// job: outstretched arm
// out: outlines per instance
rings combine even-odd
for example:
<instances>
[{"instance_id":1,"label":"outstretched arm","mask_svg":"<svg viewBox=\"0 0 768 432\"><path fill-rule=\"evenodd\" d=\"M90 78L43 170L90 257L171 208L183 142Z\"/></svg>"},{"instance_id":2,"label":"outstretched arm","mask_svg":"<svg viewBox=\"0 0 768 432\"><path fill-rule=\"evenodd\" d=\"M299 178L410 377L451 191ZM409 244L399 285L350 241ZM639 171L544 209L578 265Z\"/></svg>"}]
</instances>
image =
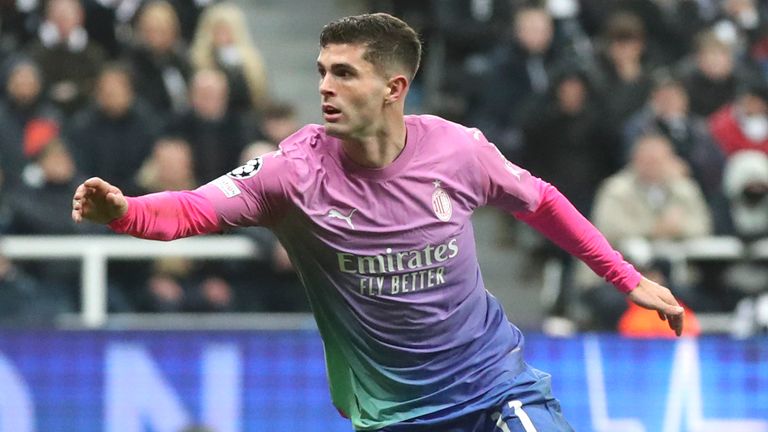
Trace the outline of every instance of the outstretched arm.
<instances>
[{"instance_id":1,"label":"outstretched arm","mask_svg":"<svg viewBox=\"0 0 768 432\"><path fill-rule=\"evenodd\" d=\"M98 223L107 224L117 233L125 233L142 238L158 240L167 240L221 231L214 206L198 191L165 192L136 197L125 197L118 188L99 178L90 178L78 187L73 198L72 218L78 223L87 220Z\"/></svg>"},{"instance_id":2,"label":"outstretched arm","mask_svg":"<svg viewBox=\"0 0 768 432\"><path fill-rule=\"evenodd\" d=\"M683 309L676 301L670 290L642 276L613 249L602 234L583 216L575 208L556 188L546 184L538 209L531 213L516 213L516 216L536 229L565 250L584 261L591 269L625 293L635 303L644 308L657 311L661 319L667 321L670 327L679 337L683 328Z\"/></svg>"}]
</instances>

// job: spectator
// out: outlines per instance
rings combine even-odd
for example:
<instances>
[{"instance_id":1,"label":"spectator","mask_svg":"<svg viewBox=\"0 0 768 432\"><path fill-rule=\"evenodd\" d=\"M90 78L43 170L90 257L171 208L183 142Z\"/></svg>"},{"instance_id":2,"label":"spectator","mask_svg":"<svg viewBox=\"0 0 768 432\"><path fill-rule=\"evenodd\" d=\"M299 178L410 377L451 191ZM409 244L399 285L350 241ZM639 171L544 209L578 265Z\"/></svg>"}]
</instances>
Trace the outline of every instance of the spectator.
<instances>
[{"instance_id":1,"label":"spectator","mask_svg":"<svg viewBox=\"0 0 768 432\"><path fill-rule=\"evenodd\" d=\"M753 150L742 150L733 154L726 167L724 179L724 189L730 203L730 211L736 235L749 241L768 236L768 155L764 152Z\"/></svg>"},{"instance_id":2,"label":"spectator","mask_svg":"<svg viewBox=\"0 0 768 432\"><path fill-rule=\"evenodd\" d=\"M55 120L60 118L60 113L53 105L46 100L42 92L43 84L39 69L31 59L18 58L10 60L7 69L7 78L4 82L8 97L4 100L0 100L0 152L0 166L5 174L7 184L12 187L17 185L21 180L21 172L27 161L22 146L25 126L33 118L43 117Z\"/></svg>"},{"instance_id":3,"label":"spectator","mask_svg":"<svg viewBox=\"0 0 768 432\"><path fill-rule=\"evenodd\" d=\"M188 144L182 139L171 137L165 137L158 139L151 154L144 163L137 177L138 182L143 189L148 192L157 192L165 190L178 190L194 188L196 183L193 177L193 163L192 154ZM193 261L183 258L163 258L152 261L149 271L149 276L145 283L145 289L135 300L140 310L151 312L181 312L185 310L189 301L186 284L193 270Z\"/></svg>"},{"instance_id":4,"label":"spectator","mask_svg":"<svg viewBox=\"0 0 768 432\"><path fill-rule=\"evenodd\" d=\"M642 21L635 15L624 12L611 16L606 23L606 29L604 33L605 43L604 51L599 63L598 78L601 83L607 121L615 126L619 133L627 118L643 106L651 89L650 73L652 66L646 50L646 33Z\"/></svg>"},{"instance_id":5,"label":"spectator","mask_svg":"<svg viewBox=\"0 0 768 432\"><path fill-rule=\"evenodd\" d=\"M507 0L491 0L479 2L474 0L442 0L437 7L434 1L431 7L423 7L427 2L409 2L400 9L414 10L420 7L430 10L420 12L421 19L404 10L406 16L411 15L417 25L420 35L427 31L427 57L424 62L426 67L420 74L431 88L425 89L434 93L426 96L431 97L431 108L454 118L460 118L468 114L464 112L467 108L463 99L472 83L466 76L487 73L489 54L499 41L506 37L511 27L513 4Z\"/></svg>"},{"instance_id":6,"label":"spectator","mask_svg":"<svg viewBox=\"0 0 768 432\"><path fill-rule=\"evenodd\" d=\"M135 177L144 160L149 156L153 143L160 131L160 125L151 109L142 101L135 97L133 83L128 68L120 64L111 64L104 68L98 78L94 103L87 109L73 118L70 136L77 158L79 169L87 176L97 176L124 184L133 193L143 192L136 184Z\"/></svg>"},{"instance_id":7,"label":"spectator","mask_svg":"<svg viewBox=\"0 0 768 432\"><path fill-rule=\"evenodd\" d=\"M583 214L589 214L596 189L601 181L620 168L620 157L617 144L605 126L604 118L596 101L596 96L585 73L578 70L566 70L555 78L550 92L539 98L525 117L522 126L524 141L520 163L537 176L545 178L563 192Z\"/></svg>"},{"instance_id":8,"label":"spectator","mask_svg":"<svg viewBox=\"0 0 768 432\"><path fill-rule=\"evenodd\" d=\"M266 139L273 144L277 145L300 128L296 113L295 107L288 103L272 103L264 110L263 117L263 123L262 128Z\"/></svg>"},{"instance_id":9,"label":"spectator","mask_svg":"<svg viewBox=\"0 0 768 432\"><path fill-rule=\"evenodd\" d=\"M757 0L725 0L721 2L721 15L712 27L715 33L724 41L735 47L739 50L738 54L743 57L749 57L751 48L761 41L766 24L765 17L761 15L758 5Z\"/></svg>"},{"instance_id":10,"label":"spectator","mask_svg":"<svg viewBox=\"0 0 768 432\"><path fill-rule=\"evenodd\" d=\"M597 194L592 220L611 243L620 245L622 240L634 237L641 237L649 239L677 239L706 235L711 232L711 218L699 187L687 174L684 164L675 154L671 144L665 137L656 135L639 136L632 153L630 162L625 169L605 180Z\"/></svg>"},{"instance_id":11,"label":"spectator","mask_svg":"<svg viewBox=\"0 0 768 432\"><path fill-rule=\"evenodd\" d=\"M692 175L702 189L709 203L713 203L720 194L724 156L710 134L705 119L690 112L688 95L682 83L666 73L659 73L655 78L653 89L646 106L629 118L624 129L624 154L628 155L633 144L643 135L655 134L664 136L672 145L676 154L690 167Z\"/></svg>"},{"instance_id":12,"label":"spectator","mask_svg":"<svg viewBox=\"0 0 768 432\"><path fill-rule=\"evenodd\" d=\"M50 0L46 7L46 19L38 29L38 40L28 48L30 54L40 66L45 81L48 85L50 97L66 114L71 114L86 104L90 96L94 81L105 59L103 49L90 40L83 26L85 16L79 0Z\"/></svg>"},{"instance_id":13,"label":"spectator","mask_svg":"<svg viewBox=\"0 0 768 432\"><path fill-rule=\"evenodd\" d=\"M266 106L268 99L268 91L265 67L260 52L254 44L248 30L243 12L236 4L227 2L214 5L207 9L203 14L193 42L190 55L192 64L196 69L218 69L226 74L230 90L229 108L236 112L247 112L255 109L261 111Z\"/></svg>"},{"instance_id":14,"label":"spectator","mask_svg":"<svg viewBox=\"0 0 768 432\"><path fill-rule=\"evenodd\" d=\"M155 144L151 154L144 162L137 176L137 182L145 192L160 192L166 190L192 190L198 185L194 177L194 161L189 144L181 138L170 136L158 138Z\"/></svg>"},{"instance_id":15,"label":"spectator","mask_svg":"<svg viewBox=\"0 0 768 432\"><path fill-rule=\"evenodd\" d=\"M135 72L136 92L153 107L156 113L169 115L182 113L188 107L187 92L187 81L189 74L189 66L188 61L182 49L182 42L179 35L179 21L175 11L168 2L161 0L150 3L141 11L136 26L137 30L135 46L129 47L127 57Z\"/></svg>"},{"instance_id":16,"label":"spectator","mask_svg":"<svg viewBox=\"0 0 768 432\"><path fill-rule=\"evenodd\" d=\"M592 220L610 242L621 249L625 240L639 237L648 240L673 240L708 235L711 231L711 219L702 194L694 181L688 176L683 162L676 156L669 140L660 135L645 135L638 138L632 151L630 162L623 170L605 180L599 190L596 198ZM579 289L579 306L586 311L575 312L579 321L589 321L589 325L596 326L601 329L615 329L627 306L626 297L613 295L610 289L584 265L578 265L575 284ZM668 281L668 263L641 256L629 256L634 264L659 281ZM672 286L672 290L686 302L694 306L698 304L698 299L688 287Z\"/></svg>"},{"instance_id":17,"label":"spectator","mask_svg":"<svg viewBox=\"0 0 768 432\"><path fill-rule=\"evenodd\" d=\"M497 144L502 152L508 157L519 150L521 143L519 126L524 109L532 96L545 94L549 87L553 72L566 58L559 45L555 43L553 21L547 10L541 7L527 6L518 10L514 18L514 39L503 42L496 48L486 73L482 76L474 78L480 87L474 100L469 101L470 122L484 130L489 139Z\"/></svg>"},{"instance_id":18,"label":"spectator","mask_svg":"<svg viewBox=\"0 0 768 432\"><path fill-rule=\"evenodd\" d=\"M221 267L204 263L200 265L191 260L183 258L163 258L154 261L151 266L150 276L146 284L146 290L138 301L142 310L157 312L179 312L183 311L206 312L219 312L234 311L236 303L236 296ZM147 192L157 192L167 190L190 190L197 186L193 173L194 162L191 149L184 140L173 137L165 137L158 140L151 155L142 168L139 176L141 184Z\"/></svg>"},{"instance_id":19,"label":"spectator","mask_svg":"<svg viewBox=\"0 0 768 432\"><path fill-rule=\"evenodd\" d=\"M607 2L603 0L578 0L581 8L580 17L583 28L593 37L597 36L604 30L604 26L615 14L629 14L638 18L646 32L646 40L647 50L653 53L654 57L663 62L673 62L686 52L686 39L680 35L681 28L688 29L695 26L698 22L689 23L694 17L698 18L697 6L709 0L694 1L638 0L612 0Z\"/></svg>"},{"instance_id":20,"label":"spectator","mask_svg":"<svg viewBox=\"0 0 768 432\"><path fill-rule=\"evenodd\" d=\"M25 155L35 163L26 166L23 178L24 182L6 192L3 201L3 212L7 218L6 234L29 235L47 235L80 234L107 231L73 223L68 216L71 206L71 190L82 182L85 178L77 173L74 162L60 136L56 122L44 119L35 119L30 121L25 129L24 144ZM66 261L29 262L25 267L29 274L34 274L39 281L51 287L73 307L79 300L78 292L80 271L78 267Z\"/></svg>"},{"instance_id":21,"label":"spectator","mask_svg":"<svg viewBox=\"0 0 768 432\"><path fill-rule=\"evenodd\" d=\"M743 150L757 150L768 154L768 86L764 83L755 83L743 88L735 103L725 106L711 116L709 123L710 129L717 143L725 154L729 157L736 152Z\"/></svg>"},{"instance_id":22,"label":"spectator","mask_svg":"<svg viewBox=\"0 0 768 432\"><path fill-rule=\"evenodd\" d=\"M730 45L722 41L713 33L708 32L698 36L694 64L683 64L683 81L690 97L691 110L694 114L707 117L733 100L739 86L745 79L737 66L733 49Z\"/></svg>"},{"instance_id":23,"label":"spectator","mask_svg":"<svg viewBox=\"0 0 768 432\"><path fill-rule=\"evenodd\" d=\"M768 154L754 150L743 150L735 153L727 162L724 179L724 188L730 202L730 210L736 235L749 242L758 239L768 237ZM721 285L732 291L739 300L732 324L732 334L737 337L749 337L761 329L768 329L768 270L764 263L747 258L726 268L722 274Z\"/></svg>"},{"instance_id":24,"label":"spectator","mask_svg":"<svg viewBox=\"0 0 768 432\"><path fill-rule=\"evenodd\" d=\"M215 4L219 0L168 0L175 10L179 20L180 36L187 45L194 38L200 17L204 10Z\"/></svg>"},{"instance_id":25,"label":"spectator","mask_svg":"<svg viewBox=\"0 0 768 432\"><path fill-rule=\"evenodd\" d=\"M551 89L545 96L539 97L522 122L524 144L521 155L521 164L537 176L545 178L563 192L582 214L589 214L596 189L601 181L615 171L619 166L618 145L606 127L593 91L585 73L578 70L567 70L554 77ZM541 251L563 263L561 289L549 313L562 314L569 301L573 260L565 253L545 242Z\"/></svg>"},{"instance_id":26,"label":"spectator","mask_svg":"<svg viewBox=\"0 0 768 432\"><path fill-rule=\"evenodd\" d=\"M190 144L196 164L195 175L198 183L207 182L233 169L236 165L241 151L248 141L241 118L228 110L228 99L229 91L225 75L218 70L198 70L192 79L190 91L192 109L175 119L170 130L173 135L182 137Z\"/></svg>"}]
</instances>

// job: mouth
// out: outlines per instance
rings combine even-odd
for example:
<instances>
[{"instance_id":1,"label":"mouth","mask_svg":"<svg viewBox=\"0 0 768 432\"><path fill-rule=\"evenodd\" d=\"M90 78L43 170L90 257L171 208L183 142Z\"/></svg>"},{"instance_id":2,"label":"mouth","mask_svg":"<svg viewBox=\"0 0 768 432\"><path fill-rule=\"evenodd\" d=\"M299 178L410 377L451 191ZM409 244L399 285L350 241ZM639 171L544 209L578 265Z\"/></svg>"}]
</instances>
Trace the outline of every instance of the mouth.
<instances>
[{"instance_id":1,"label":"mouth","mask_svg":"<svg viewBox=\"0 0 768 432\"><path fill-rule=\"evenodd\" d=\"M341 110L329 104L323 104L322 107L323 117L326 122L331 122L331 123L335 122L339 120L342 114Z\"/></svg>"}]
</instances>

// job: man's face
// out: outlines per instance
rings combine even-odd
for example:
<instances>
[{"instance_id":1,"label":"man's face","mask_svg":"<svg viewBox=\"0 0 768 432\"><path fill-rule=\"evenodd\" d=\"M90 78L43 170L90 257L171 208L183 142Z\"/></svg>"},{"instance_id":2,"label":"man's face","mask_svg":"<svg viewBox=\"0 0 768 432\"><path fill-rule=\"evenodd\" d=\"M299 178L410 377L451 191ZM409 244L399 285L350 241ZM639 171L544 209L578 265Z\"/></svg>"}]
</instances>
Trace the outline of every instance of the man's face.
<instances>
[{"instance_id":1,"label":"man's face","mask_svg":"<svg viewBox=\"0 0 768 432\"><path fill-rule=\"evenodd\" d=\"M727 78L732 75L733 67L733 59L730 52L724 48L712 47L703 49L698 53L697 60L700 69L705 76L712 80L719 81Z\"/></svg>"},{"instance_id":2,"label":"man's face","mask_svg":"<svg viewBox=\"0 0 768 432\"><path fill-rule=\"evenodd\" d=\"M117 118L122 117L129 110L133 103L134 98L133 89L129 79L126 75L116 72L108 72L103 74L97 82L96 91L96 100L101 109L110 117Z\"/></svg>"},{"instance_id":3,"label":"man's face","mask_svg":"<svg viewBox=\"0 0 768 432\"><path fill-rule=\"evenodd\" d=\"M49 5L47 18L53 23L64 38L68 37L71 32L83 24L83 12L81 6L77 1L69 0L56 0Z\"/></svg>"},{"instance_id":4,"label":"man's face","mask_svg":"<svg viewBox=\"0 0 768 432\"><path fill-rule=\"evenodd\" d=\"M361 45L339 44L330 44L321 49L317 62L318 71L320 75L319 87L325 128L328 134L343 139L368 137L373 135L383 120L382 115L386 97L389 93L388 81L385 77L383 71L377 71L373 64L363 59L366 48Z\"/></svg>"},{"instance_id":5,"label":"man's face","mask_svg":"<svg viewBox=\"0 0 768 432\"><path fill-rule=\"evenodd\" d=\"M228 85L225 76L204 71L197 74L193 79L190 92L190 100L195 113L201 118L206 120L215 121L219 120L226 115L228 104Z\"/></svg>"},{"instance_id":6,"label":"man's face","mask_svg":"<svg viewBox=\"0 0 768 432\"><path fill-rule=\"evenodd\" d=\"M22 64L14 69L9 78L7 85L7 89L8 93L13 100L20 105L25 106L33 103L37 98L41 89L41 84L39 76L37 72L33 66L26 64Z\"/></svg>"},{"instance_id":7,"label":"man's face","mask_svg":"<svg viewBox=\"0 0 768 432\"><path fill-rule=\"evenodd\" d=\"M515 31L516 37L521 45L530 53L535 54L542 54L548 50L553 39L554 31L551 17L546 12L539 10L529 10L518 13L515 23Z\"/></svg>"},{"instance_id":8,"label":"man's face","mask_svg":"<svg viewBox=\"0 0 768 432\"><path fill-rule=\"evenodd\" d=\"M689 104L688 96L684 88L676 84L670 84L656 89L653 93L652 100L653 108L657 115L663 118L672 119L679 119L687 116Z\"/></svg>"}]
</instances>

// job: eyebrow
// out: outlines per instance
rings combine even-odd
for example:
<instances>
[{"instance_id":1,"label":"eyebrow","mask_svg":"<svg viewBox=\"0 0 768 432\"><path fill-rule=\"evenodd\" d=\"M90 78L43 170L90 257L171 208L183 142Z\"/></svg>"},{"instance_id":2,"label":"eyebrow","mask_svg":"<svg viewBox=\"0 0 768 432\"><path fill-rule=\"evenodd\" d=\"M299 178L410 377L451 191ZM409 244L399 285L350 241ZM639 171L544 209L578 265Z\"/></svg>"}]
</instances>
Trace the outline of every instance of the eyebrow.
<instances>
[{"instance_id":1,"label":"eyebrow","mask_svg":"<svg viewBox=\"0 0 768 432\"><path fill-rule=\"evenodd\" d=\"M319 61L316 62L318 68L323 68L328 70L341 69L348 69L352 71L357 71L357 68L352 65L352 64L344 62L340 63L334 63L330 65L331 66L327 68Z\"/></svg>"}]
</instances>

